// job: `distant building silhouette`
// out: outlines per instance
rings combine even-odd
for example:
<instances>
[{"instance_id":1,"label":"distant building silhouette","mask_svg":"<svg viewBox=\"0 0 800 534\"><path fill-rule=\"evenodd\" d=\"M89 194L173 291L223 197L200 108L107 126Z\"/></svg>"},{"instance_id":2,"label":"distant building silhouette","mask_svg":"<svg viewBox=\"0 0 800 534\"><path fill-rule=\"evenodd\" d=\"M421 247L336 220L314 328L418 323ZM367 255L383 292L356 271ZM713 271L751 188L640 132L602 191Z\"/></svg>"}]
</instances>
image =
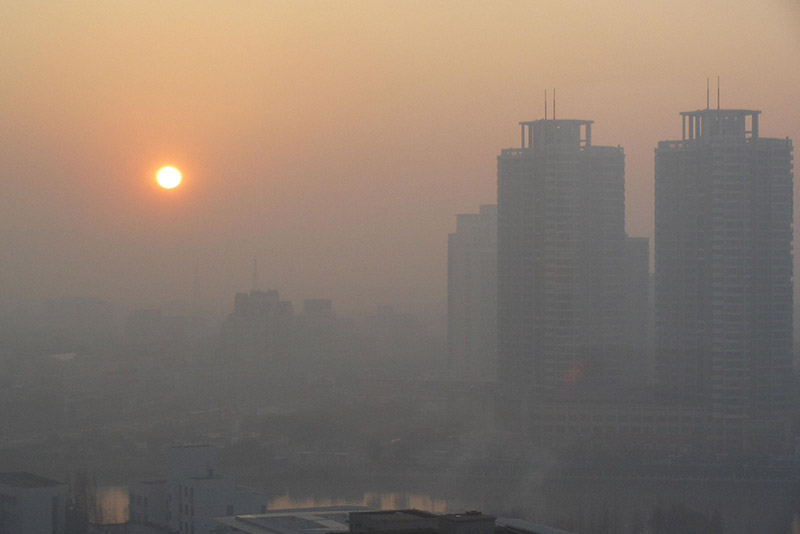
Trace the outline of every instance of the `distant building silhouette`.
<instances>
[{"instance_id":1,"label":"distant building silhouette","mask_svg":"<svg viewBox=\"0 0 800 534\"><path fill-rule=\"evenodd\" d=\"M228 353L236 359L257 364L282 362L288 357L293 309L291 302L281 300L278 292L273 290L265 292L255 290L248 293L237 293L234 300L234 309L223 325L223 340Z\"/></svg>"},{"instance_id":2,"label":"distant building silhouette","mask_svg":"<svg viewBox=\"0 0 800 534\"><path fill-rule=\"evenodd\" d=\"M315 298L303 300L302 312L298 315L293 335L295 339L293 356L301 371L302 376L311 380L318 380L322 377L328 377L334 367L342 361L343 321L337 317L331 299Z\"/></svg>"},{"instance_id":3,"label":"distant building silhouette","mask_svg":"<svg viewBox=\"0 0 800 534\"><path fill-rule=\"evenodd\" d=\"M530 392L548 397L561 392L589 391L602 392L619 383L622 375L621 344L624 331L624 278L625 238L624 155L622 147L594 146L591 142L591 120L547 120L521 122L522 148L503 150L498 158L498 377L514 398L527 397Z\"/></svg>"},{"instance_id":4,"label":"distant building silhouette","mask_svg":"<svg viewBox=\"0 0 800 534\"><path fill-rule=\"evenodd\" d=\"M717 450L736 452L754 440L777 447L784 429L783 420L791 405L792 349L792 223L793 219L792 140L759 137L759 111L707 109L682 113L683 133L681 141L660 141L655 156L655 256L657 328L657 382L672 401L698 406L710 416Z\"/></svg>"},{"instance_id":5,"label":"distant building silhouette","mask_svg":"<svg viewBox=\"0 0 800 534\"><path fill-rule=\"evenodd\" d=\"M494 379L496 374L497 334L496 322L497 306L497 205L482 205L478 214L458 214L456 232L449 235L448 242L448 372L450 377L463 380L485 380Z\"/></svg>"},{"instance_id":6,"label":"distant building silhouette","mask_svg":"<svg viewBox=\"0 0 800 534\"><path fill-rule=\"evenodd\" d=\"M291 371L293 329L295 319L291 302L281 300L277 291L262 291L254 290L249 293L237 293L234 299L234 309L223 324L222 335L222 347L225 358L219 362L221 366L216 375L220 381L219 388L240 407L258 404L268 397L278 395L277 387L288 382Z\"/></svg>"}]
</instances>

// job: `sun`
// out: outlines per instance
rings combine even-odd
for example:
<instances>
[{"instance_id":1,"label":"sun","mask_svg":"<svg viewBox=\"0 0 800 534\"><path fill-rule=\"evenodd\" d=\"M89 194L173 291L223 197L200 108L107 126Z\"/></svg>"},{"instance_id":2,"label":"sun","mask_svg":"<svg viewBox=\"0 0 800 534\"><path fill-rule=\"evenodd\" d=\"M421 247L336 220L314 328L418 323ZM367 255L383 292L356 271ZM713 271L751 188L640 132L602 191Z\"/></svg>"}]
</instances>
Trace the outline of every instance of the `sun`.
<instances>
[{"instance_id":1,"label":"sun","mask_svg":"<svg viewBox=\"0 0 800 534\"><path fill-rule=\"evenodd\" d=\"M165 166L158 170L156 177L158 184L165 189L175 189L181 182L182 178L182 174L177 168L170 166Z\"/></svg>"}]
</instances>

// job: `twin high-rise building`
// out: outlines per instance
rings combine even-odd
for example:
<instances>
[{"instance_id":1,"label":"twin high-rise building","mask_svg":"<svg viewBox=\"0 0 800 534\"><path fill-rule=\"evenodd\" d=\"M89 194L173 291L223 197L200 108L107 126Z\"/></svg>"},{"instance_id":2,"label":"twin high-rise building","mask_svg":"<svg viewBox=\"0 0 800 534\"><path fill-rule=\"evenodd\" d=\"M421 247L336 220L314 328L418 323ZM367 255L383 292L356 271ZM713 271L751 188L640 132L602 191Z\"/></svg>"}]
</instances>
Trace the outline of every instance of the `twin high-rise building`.
<instances>
[{"instance_id":1,"label":"twin high-rise building","mask_svg":"<svg viewBox=\"0 0 800 534\"><path fill-rule=\"evenodd\" d=\"M792 140L759 137L759 110L705 110L681 113L684 129L681 141L661 141L655 152L655 245L658 383L675 401L701 406L724 430L719 439L737 439L751 422L778 420L789 410L792 378L792 231L793 215Z\"/></svg>"},{"instance_id":2,"label":"twin high-rise building","mask_svg":"<svg viewBox=\"0 0 800 534\"><path fill-rule=\"evenodd\" d=\"M624 154L622 148L592 145L591 120L541 120L521 123L521 148L503 150L498 158L497 256L497 376L512 402L529 408L516 414L531 413L531 403L598 398L631 385L648 385L648 378L654 375L660 406L675 406L677 411L693 410L691 434L702 433L704 442L715 450L742 450L757 441L780 441L792 400L792 234L793 212L792 141L759 137L759 111L707 109L684 113L682 140L660 142L655 152L655 357L649 360L649 241L625 236ZM458 231L450 237L450 297L465 267L456 265L465 242L460 220ZM450 298L451 348L456 346L452 319L477 302Z\"/></svg>"}]
</instances>

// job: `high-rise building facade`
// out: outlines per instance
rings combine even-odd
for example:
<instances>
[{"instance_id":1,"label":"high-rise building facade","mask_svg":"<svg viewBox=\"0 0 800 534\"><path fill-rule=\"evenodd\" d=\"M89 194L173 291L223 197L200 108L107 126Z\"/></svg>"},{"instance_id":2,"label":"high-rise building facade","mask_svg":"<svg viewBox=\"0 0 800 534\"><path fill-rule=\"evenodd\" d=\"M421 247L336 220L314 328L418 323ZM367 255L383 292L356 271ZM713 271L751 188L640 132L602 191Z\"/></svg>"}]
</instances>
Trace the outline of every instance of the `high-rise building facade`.
<instances>
[{"instance_id":1,"label":"high-rise building facade","mask_svg":"<svg viewBox=\"0 0 800 534\"><path fill-rule=\"evenodd\" d=\"M657 382L672 400L704 408L714 422L717 445L725 450L747 441L758 422L778 422L790 407L792 364L792 225L793 219L792 140L759 137L759 111L708 109L682 113L683 132L681 141L661 141L655 152L655 237Z\"/></svg>"},{"instance_id":2,"label":"high-rise building facade","mask_svg":"<svg viewBox=\"0 0 800 534\"><path fill-rule=\"evenodd\" d=\"M598 391L618 382L620 377L619 347L623 333L625 229L624 154L621 147L593 146L591 140L591 120L544 120L521 123L522 148L503 150L498 158L498 378L514 390L546 394L595 386Z\"/></svg>"},{"instance_id":3,"label":"high-rise building facade","mask_svg":"<svg viewBox=\"0 0 800 534\"><path fill-rule=\"evenodd\" d=\"M496 357L497 335L496 324L497 304L497 205L481 205L478 214L458 214L456 232L449 235L448 242L448 372L451 377L463 380L493 380L496 376Z\"/></svg>"},{"instance_id":4,"label":"high-rise building facade","mask_svg":"<svg viewBox=\"0 0 800 534\"><path fill-rule=\"evenodd\" d=\"M646 237L627 237L625 241L624 267L625 321L624 333L622 341L623 351L623 369L624 379L629 385L637 387L648 387L652 385L652 309L650 265L650 239Z\"/></svg>"}]
</instances>

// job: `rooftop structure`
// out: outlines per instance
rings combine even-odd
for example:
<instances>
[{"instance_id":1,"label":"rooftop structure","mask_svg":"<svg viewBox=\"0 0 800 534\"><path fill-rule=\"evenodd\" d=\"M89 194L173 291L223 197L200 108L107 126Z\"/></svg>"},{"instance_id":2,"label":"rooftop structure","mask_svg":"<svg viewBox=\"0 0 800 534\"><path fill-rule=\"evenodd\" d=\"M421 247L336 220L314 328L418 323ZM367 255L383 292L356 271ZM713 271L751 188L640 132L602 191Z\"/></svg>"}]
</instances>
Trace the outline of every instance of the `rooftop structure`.
<instances>
[{"instance_id":1,"label":"rooftop structure","mask_svg":"<svg viewBox=\"0 0 800 534\"><path fill-rule=\"evenodd\" d=\"M418 534L569 534L571 533L522 520L497 518L474 511L457 514L438 514L417 510L370 510L363 507L326 507L320 508L277 510L262 514L220 517L215 520L227 532L240 532L248 534L310 534L349 533Z\"/></svg>"},{"instance_id":2,"label":"rooftop structure","mask_svg":"<svg viewBox=\"0 0 800 534\"><path fill-rule=\"evenodd\" d=\"M759 124L758 117L761 111L752 110L730 109L723 110L705 109L703 110L681 112L682 122L682 141L707 141L720 138L731 138L750 139L759 137Z\"/></svg>"},{"instance_id":3,"label":"rooftop structure","mask_svg":"<svg viewBox=\"0 0 800 534\"><path fill-rule=\"evenodd\" d=\"M381 531L404 531L420 529L435 529L439 516L429 512L412 509L408 510L388 510L356 512L350 514L349 522L350 526L349 530L353 533Z\"/></svg>"},{"instance_id":4,"label":"rooftop structure","mask_svg":"<svg viewBox=\"0 0 800 534\"><path fill-rule=\"evenodd\" d=\"M18 488L35 488L61 486L65 483L26 472L0 472L0 484L11 487Z\"/></svg>"},{"instance_id":5,"label":"rooftop structure","mask_svg":"<svg viewBox=\"0 0 800 534\"><path fill-rule=\"evenodd\" d=\"M261 514L222 517L215 519L218 523L233 532L241 532L249 534L326 534L330 532L347 532L349 528L348 513L368 510L368 508L357 506L331 507L276 510Z\"/></svg>"}]
</instances>

